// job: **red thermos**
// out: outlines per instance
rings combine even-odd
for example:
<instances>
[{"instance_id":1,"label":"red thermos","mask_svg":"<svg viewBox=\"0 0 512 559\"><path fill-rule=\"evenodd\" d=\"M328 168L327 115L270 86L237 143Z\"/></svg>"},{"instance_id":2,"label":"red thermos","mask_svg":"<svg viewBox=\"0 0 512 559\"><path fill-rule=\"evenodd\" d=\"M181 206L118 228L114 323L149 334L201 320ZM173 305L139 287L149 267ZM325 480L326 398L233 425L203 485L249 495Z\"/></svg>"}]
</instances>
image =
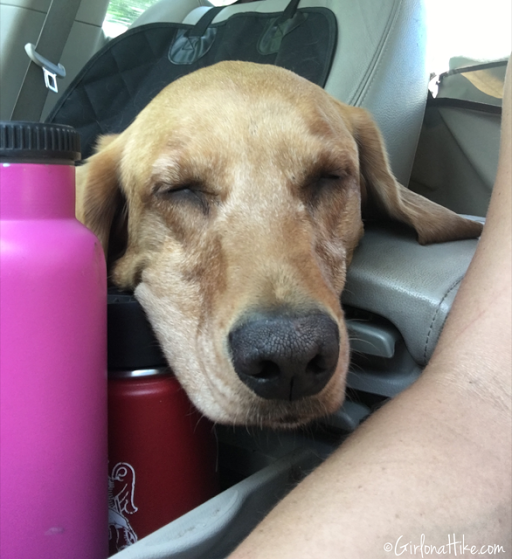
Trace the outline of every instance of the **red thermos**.
<instances>
[{"instance_id":1,"label":"red thermos","mask_svg":"<svg viewBox=\"0 0 512 559\"><path fill-rule=\"evenodd\" d=\"M108 344L109 352L109 548L111 555L182 515L214 496L218 490L216 467L216 442L212 424L198 413L166 364L140 305L131 295L110 294L108 308L109 334Z\"/></svg>"}]
</instances>

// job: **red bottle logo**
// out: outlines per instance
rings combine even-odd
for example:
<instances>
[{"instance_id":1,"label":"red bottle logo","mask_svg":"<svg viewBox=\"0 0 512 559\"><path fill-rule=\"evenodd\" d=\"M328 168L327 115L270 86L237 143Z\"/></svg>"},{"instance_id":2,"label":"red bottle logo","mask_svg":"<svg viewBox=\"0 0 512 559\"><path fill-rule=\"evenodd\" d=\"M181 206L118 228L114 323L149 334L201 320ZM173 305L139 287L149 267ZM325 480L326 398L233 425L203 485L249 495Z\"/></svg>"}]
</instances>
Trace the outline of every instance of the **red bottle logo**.
<instances>
[{"instance_id":1,"label":"red bottle logo","mask_svg":"<svg viewBox=\"0 0 512 559\"><path fill-rule=\"evenodd\" d=\"M127 516L134 513L139 509L134 505L135 485L136 477L134 468L129 464L125 462L120 462L114 466L108 480L109 498L108 496L109 518L109 549L111 554L121 550L136 542L138 538L136 534L131 526Z\"/></svg>"}]
</instances>

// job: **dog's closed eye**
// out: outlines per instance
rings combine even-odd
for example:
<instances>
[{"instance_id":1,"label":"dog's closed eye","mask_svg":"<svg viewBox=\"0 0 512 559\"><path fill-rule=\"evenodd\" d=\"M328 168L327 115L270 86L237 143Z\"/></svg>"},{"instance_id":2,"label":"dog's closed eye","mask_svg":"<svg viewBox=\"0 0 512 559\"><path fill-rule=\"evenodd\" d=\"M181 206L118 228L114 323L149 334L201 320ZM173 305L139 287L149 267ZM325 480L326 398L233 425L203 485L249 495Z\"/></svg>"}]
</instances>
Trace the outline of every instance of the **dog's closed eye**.
<instances>
[{"instance_id":1,"label":"dog's closed eye","mask_svg":"<svg viewBox=\"0 0 512 559\"><path fill-rule=\"evenodd\" d=\"M208 214L212 195L206 188L204 184L200 182L187 182L174 185L164 184L157 184L154 190L155 195L161 200L170 204L177 205L186 204L201 210L204 214Z\"/></svg>"},{"instance_id":2,"label":"dog's closed eye","mask_svg":"<svg viewBox=\"0 0 512 559\"><path fill-rule=\"evenodd\" d=\"M344 180L347 175L344 171L339 170L334 172L323 172L314 180L315 186L319 188L326 187L335 187L340 185L340 181Z\"/></svg>"},{"instance_id":3,"label":"dog's closed eye","mask_svg":"<svg viewBox=\"0 0 512 559\"><path fill-rule=\"evenodd\" d=\"M339 180L342 178L343 172L342 171L338 171L338 172L323 172L319 178L319 180Z\"/></svg>"},{"instance_id":4,"label":"dog's closed eye","mask_svg":"<svg viewBox=\"0 0 512 559\"><path fill-rule=\"evenodd\" d=\"M342 193L351 175L345 169L340 168L336 169L323 169L319 171L314 171L307 176L303 184L302 190L306 196L308 204L314 207L321 203L322 200L328 200L331 196L335 196Z\"/></svg>"}]
</instances>

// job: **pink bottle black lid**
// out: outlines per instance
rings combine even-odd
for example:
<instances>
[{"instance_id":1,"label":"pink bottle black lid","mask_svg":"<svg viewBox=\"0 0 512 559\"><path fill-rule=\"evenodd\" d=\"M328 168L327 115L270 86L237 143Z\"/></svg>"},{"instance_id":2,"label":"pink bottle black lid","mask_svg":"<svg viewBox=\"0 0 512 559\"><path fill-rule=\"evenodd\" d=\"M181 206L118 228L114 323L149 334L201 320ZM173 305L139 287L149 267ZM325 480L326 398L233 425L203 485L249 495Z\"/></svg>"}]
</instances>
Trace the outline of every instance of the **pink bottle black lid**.
<instances>
[{"instance_id":1,"label":"pink bottle black lid","mask_svg":"<svg viewBox=\"0 0 512 559\"><path fill-rule=\"evenodd\" d=\"M43 163L48 162L69 164L81 159L80 148L80 136L74 128L66 125L19 121L0 121L0 162L7 163Z\"/></svg>"}]
</instances>

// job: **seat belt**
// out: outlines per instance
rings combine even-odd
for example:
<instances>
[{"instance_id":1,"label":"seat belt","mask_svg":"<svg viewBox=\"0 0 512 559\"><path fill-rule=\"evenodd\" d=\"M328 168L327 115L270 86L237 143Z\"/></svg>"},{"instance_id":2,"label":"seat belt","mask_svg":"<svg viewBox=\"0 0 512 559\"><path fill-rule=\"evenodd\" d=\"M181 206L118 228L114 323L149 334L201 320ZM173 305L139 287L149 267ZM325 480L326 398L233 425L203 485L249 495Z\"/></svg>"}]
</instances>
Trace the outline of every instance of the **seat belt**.
<instances>
[{"instance_id":1,"label":"seat belt","mask_svg":"<svg viewBox=\"0 0 512 559\"><path fill-rule=\"evenodd\" d=\"M11 116L11 120L18 120L39 121L44 107L49 89L57 93L57 77L66 77L65 67L58 63L61 57L79 7L82 0L52 0L36 44L27 43L25 49L31 61L24 78L15 104Z\"/></svg>"}]
</instances>

